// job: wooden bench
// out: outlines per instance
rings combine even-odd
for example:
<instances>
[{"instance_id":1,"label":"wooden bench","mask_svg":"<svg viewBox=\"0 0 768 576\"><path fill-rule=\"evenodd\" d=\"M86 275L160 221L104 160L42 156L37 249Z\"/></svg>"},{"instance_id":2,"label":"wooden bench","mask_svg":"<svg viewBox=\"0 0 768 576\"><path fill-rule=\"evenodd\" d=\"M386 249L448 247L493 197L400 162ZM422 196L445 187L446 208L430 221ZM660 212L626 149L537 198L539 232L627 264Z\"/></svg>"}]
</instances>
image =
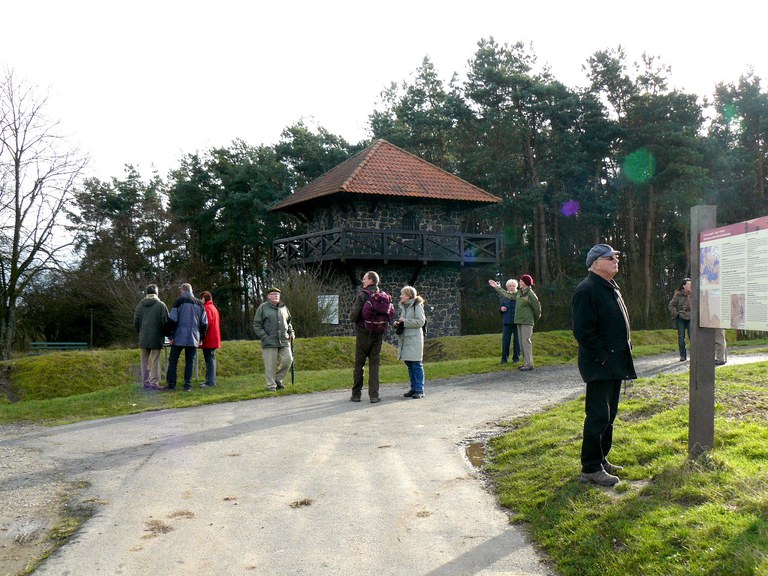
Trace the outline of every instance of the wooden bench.
<instances>
[{"instance_id":1,"label":"wooden bench","mask_svg":"<svg viewBox=\"0 0 768 576\"><path fill-rule=\"evenodd\" d=\"M30 342L29 347L31 351L37 354L48 351L57 351L80 350L86 349L89 347L87 342L50 342L39 341L35 342Z\"/></svg>"}]
</instances>

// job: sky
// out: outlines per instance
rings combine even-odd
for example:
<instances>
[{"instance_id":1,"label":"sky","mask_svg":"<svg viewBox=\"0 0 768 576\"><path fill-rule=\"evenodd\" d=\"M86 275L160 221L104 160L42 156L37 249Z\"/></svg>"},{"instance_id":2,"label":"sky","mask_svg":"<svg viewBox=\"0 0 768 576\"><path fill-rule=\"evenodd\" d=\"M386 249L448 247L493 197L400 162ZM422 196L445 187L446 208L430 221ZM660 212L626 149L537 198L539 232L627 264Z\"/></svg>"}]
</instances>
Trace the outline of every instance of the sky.
<instances>
[{"instance_id":1,"label":"sky","mask_svg":"<svg viewBox=\"0 0 768 576\"><path fill-rule=\"evenodd\" d=\"M630 62L639 61L644 52L671 66L671 87L710 98L717 83L735 83L749 71L768 79L768 63L764 46L767 5L739 0L722 3L681 0L614 1L418 0L379 2L337 0L221 1L133 0L0 0L0 67L9 68L39 95L48 97L48 117L59 121L68 141L90 157L87 175L104 179L124 177L124 164L135 165L145 179L155 170L163 177L187 154L228 145L238 138L254 146L277 144L283 129L302 120L314 129L320 126L354 144L368 137L367 122L383 90L393 82L409 81L427 55L446 84L455 71L463 78L480 39L493 37L500 45L524 41L560 82L575 88L587 84L582 67L594 52L623 46Z\"/></svg>"}]
</instances>

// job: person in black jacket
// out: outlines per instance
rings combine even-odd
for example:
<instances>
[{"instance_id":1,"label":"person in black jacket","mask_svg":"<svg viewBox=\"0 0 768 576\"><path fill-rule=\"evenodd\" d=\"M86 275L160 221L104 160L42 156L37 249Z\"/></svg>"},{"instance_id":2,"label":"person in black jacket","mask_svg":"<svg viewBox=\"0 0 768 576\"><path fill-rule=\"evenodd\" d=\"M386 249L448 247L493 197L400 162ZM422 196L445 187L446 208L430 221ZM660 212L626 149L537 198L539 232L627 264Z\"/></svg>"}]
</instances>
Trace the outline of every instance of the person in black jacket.
<instances>
[{"instance_id":1,"label":"person in black jacket","mask_svg":"<svg viewBox=\"0 0 768 576\"><path fill-rule=\"evenodd\" d=\"M573 333L578 343L578 365L581 377L586 384L585 416L581 456L582 470L580 480L606 486L615 485L619 480L617 473L623 468L610 463L607 458L612 446L613 424L617 414L622 381L637 378L633 361L629 316L618 285L613 279L618 271L620 253L607 244L597 244L590 249L586 259L589 275L577 286L572 299L572 319Z\"/></svg>"},{"instance_id":2,"label":"person in black jacket","mask_svg":"<svg viewBox=\"0 0 768 576\"><path fill-rule=\"evenodd\" d=\"M518 326L514 323L516 308L516 300L509 296L513 294L517 291L518 283L516 279L508 279L505 284L506 290L501 289L493 280L489 281L489 285L498 293L501 298L501 303L499 307L499 311L502 317L502 346L501 363L507 363L510 349L510 343L513 343L513 362L516 363L520 361L520 340Z\"/></svg>"}]
</instances>

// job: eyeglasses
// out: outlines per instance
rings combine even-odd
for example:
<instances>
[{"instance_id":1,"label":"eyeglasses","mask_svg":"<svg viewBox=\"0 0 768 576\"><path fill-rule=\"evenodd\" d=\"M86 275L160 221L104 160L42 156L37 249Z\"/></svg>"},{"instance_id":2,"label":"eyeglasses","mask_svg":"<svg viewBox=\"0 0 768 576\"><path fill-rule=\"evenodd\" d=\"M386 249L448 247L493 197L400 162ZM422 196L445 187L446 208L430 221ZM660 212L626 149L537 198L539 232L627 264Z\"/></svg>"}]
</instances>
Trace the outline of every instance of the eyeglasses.
<instances>
[{"instance_id":1,"label":"eyeglasses","mask_svg":"<svg viewBox=\"0 0 768 576\"><path fill-rule=\"evenodd\" d=\"M618 255L614 255L610 256L606 256L599 258L605 260L616 261L618 262L620 258Z\"/></svg>"}]
</instances>

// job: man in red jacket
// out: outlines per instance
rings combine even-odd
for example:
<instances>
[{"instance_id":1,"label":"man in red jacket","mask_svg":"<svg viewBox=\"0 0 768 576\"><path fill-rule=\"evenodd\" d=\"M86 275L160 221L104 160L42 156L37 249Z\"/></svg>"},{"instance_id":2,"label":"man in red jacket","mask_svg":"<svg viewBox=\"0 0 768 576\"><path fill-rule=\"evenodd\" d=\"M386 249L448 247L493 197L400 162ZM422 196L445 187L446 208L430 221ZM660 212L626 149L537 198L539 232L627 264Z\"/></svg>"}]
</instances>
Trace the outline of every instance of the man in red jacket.
<instances>
[{"instance_id":1,"label":"man in red jacket","mask_svg":"<svg viewBox=\"0 0 768 576\"><path fill-rule=\"evenodd\" d=\"M204 382L200 387L214 387L216 384L216 351L221 345L219 313L212 300L212 294L208 291L202 291L201 297L208 320L208 329L201 343L206 369L206 377Z\"/></svg>"}]
</instances>

